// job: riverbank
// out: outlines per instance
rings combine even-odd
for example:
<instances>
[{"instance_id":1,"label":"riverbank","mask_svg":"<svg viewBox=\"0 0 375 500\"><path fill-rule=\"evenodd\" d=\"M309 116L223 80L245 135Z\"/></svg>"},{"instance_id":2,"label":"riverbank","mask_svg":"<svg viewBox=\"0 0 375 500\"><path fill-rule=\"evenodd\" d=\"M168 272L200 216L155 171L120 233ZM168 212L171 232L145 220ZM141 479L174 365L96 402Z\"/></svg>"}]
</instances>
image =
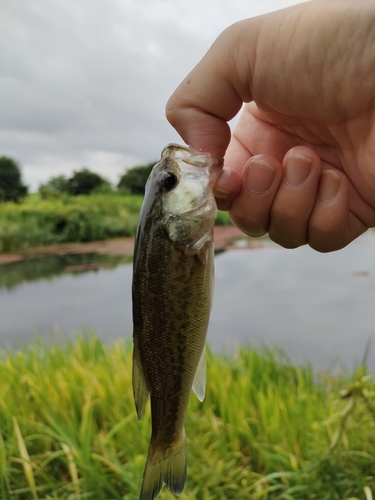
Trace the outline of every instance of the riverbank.
<instances>
[{"instance_id":1,"label":"riverbank","mask_svg":"<svg viewBox=\"0 0 375 500\"><path fill-rule=\"evenodd\" d=\"M117 238L106 240L93 241L85 243L67 243L38 247L16 252L0 254L0 265L19 261L28 258L44 257L50 255L64 255L75 254L94 253L110 255L117 255L132 256L134 248L134 237L127 237L125 238ZM234 248L258 248L264 245L266 241L247 236L235 226L214 226L214 233L215 251L221 251ZM240 240L241 245L235 244Z\"/></svg>"},{"instance_id":2,"label":"riverbank","mask_svg":"<svg viewBox=\"0 0 375 500\"><path fill-rule=\"evenodd\" d=\"M373 394L374 386L363 370L340 377L314 373L310 365L294 365L278 350L242 348L232 357L208 354L206 398L202 404L192 395L186 419L188 454L188 480L180 499L278 500L283 499L303 500L360 499L372 500L375 491ZM131 349L128 343L118 342L106 347L93 335L50 347L38 341L19 352L3 352L0 358L0 422L0 498L51 499L87 498L121 500L138 498L149 441L151 425L148 404L141 422L137 421L131 386ZM157 500L171 499L172 495L164 489Z\"/></svg>"}]
</instances>

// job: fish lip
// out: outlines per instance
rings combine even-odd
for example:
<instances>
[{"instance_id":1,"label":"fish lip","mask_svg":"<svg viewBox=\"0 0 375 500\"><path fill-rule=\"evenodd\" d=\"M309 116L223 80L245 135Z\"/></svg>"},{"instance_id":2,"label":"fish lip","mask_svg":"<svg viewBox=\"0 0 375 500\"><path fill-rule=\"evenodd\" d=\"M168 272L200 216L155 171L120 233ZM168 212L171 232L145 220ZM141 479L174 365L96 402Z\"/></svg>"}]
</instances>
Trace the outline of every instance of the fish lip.
<instances>
[{"instance_id":1,"label":"fish lip","mask_svg":"<svg viewBox=\"0 0 375 500\"><path fill-rule=\"evenodd\" d=\"M183 159L188 163L192 163L193 157L196 161L198 158L202 158L202 164L207 160L207 157L212 156L208 153L199 151L189 146L181 145L174 143L170 143L165 147L164 147L162 151L161 156L172 156L176 159Z\"/></svg>"}]
</instances>

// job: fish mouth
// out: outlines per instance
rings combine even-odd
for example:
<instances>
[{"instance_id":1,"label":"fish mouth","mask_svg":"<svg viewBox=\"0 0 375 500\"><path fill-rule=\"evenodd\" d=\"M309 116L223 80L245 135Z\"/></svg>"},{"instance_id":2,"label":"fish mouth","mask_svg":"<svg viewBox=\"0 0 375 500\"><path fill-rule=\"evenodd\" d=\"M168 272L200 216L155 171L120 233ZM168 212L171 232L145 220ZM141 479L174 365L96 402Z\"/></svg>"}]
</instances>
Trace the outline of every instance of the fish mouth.
<instances>
[{"instance_id":1,"label":"fish mouth","mask_svg":"<svg viewBox=\"0 0 375 500\"><path fill-rule=\"evenodd\" d=\"M192 148L188 146L184 146L173 143L169 143L163 150L161 154L162 157L168 157L172 156L176 161L181 160L190 165L199 166L205 166L210 157L210 153L201 152Z\"/></svg>"},{"instance_id":2,"label":"fish mouth","mask_svg":"<svg viewBox=\"0 0 375 500\"><path fill-rule=\"evenodd\" d=\"M162 158L166 158L171 157L178 162L178 161L182 161L187 164L193 166L207 168L209 172L211 182L210 185L213 185L221 171L224 161L225 160L221 157L212 156L211 153L199 151L191 147L179 145L175 143L169 143L163 150L161 154Z\"/></svg>"}]
</instances>

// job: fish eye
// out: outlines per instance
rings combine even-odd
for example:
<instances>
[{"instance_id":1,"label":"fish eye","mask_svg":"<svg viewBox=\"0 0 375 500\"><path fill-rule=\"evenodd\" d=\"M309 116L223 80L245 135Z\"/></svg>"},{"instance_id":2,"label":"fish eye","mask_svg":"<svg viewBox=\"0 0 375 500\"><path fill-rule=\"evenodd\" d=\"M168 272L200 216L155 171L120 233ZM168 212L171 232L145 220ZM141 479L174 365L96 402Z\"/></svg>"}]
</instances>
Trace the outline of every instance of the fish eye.
<instances>
[{"instance_id":1,"label":"fish eye","mask_svg":"<svg viewBox=\"0 0 375 500\"><path fill-rule=\"evenodd\" d=\"M165 172L162 178L162 179L161 183L165 190L166 189L168 191L172 190L176 185L177 183L177 179L176 175L169 172Z\"/></svg>"}]
</instances>

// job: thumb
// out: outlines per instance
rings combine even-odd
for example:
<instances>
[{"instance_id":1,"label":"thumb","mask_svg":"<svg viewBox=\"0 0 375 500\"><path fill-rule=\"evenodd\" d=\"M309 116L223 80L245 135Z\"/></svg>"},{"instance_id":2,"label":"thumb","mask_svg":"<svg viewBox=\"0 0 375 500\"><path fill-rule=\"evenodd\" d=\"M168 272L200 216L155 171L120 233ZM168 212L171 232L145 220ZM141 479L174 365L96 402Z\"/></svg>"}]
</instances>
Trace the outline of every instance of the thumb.
<instances>
[{"instance_id":1,"label":"thumb","mask_svg":"<svg viewBox=\"0 0 375 500\"><path fill-rule=\"evenodd\" d=\"M231 137L230 126L226 123L239 112L243 103L251 100L249 80L247 75L252 73L249 64L249 57L245 58L244 64L248 67L241 68L242 74L246 74L246 84L242 83L238 71L241 33L241 21L226 29L218 38L203 58L178 87L168 101L166 108L166 115L168 120L181 136L185 142L196 149L209 152L214 155L223 157Z\"/></svg>"}]
</instances>

